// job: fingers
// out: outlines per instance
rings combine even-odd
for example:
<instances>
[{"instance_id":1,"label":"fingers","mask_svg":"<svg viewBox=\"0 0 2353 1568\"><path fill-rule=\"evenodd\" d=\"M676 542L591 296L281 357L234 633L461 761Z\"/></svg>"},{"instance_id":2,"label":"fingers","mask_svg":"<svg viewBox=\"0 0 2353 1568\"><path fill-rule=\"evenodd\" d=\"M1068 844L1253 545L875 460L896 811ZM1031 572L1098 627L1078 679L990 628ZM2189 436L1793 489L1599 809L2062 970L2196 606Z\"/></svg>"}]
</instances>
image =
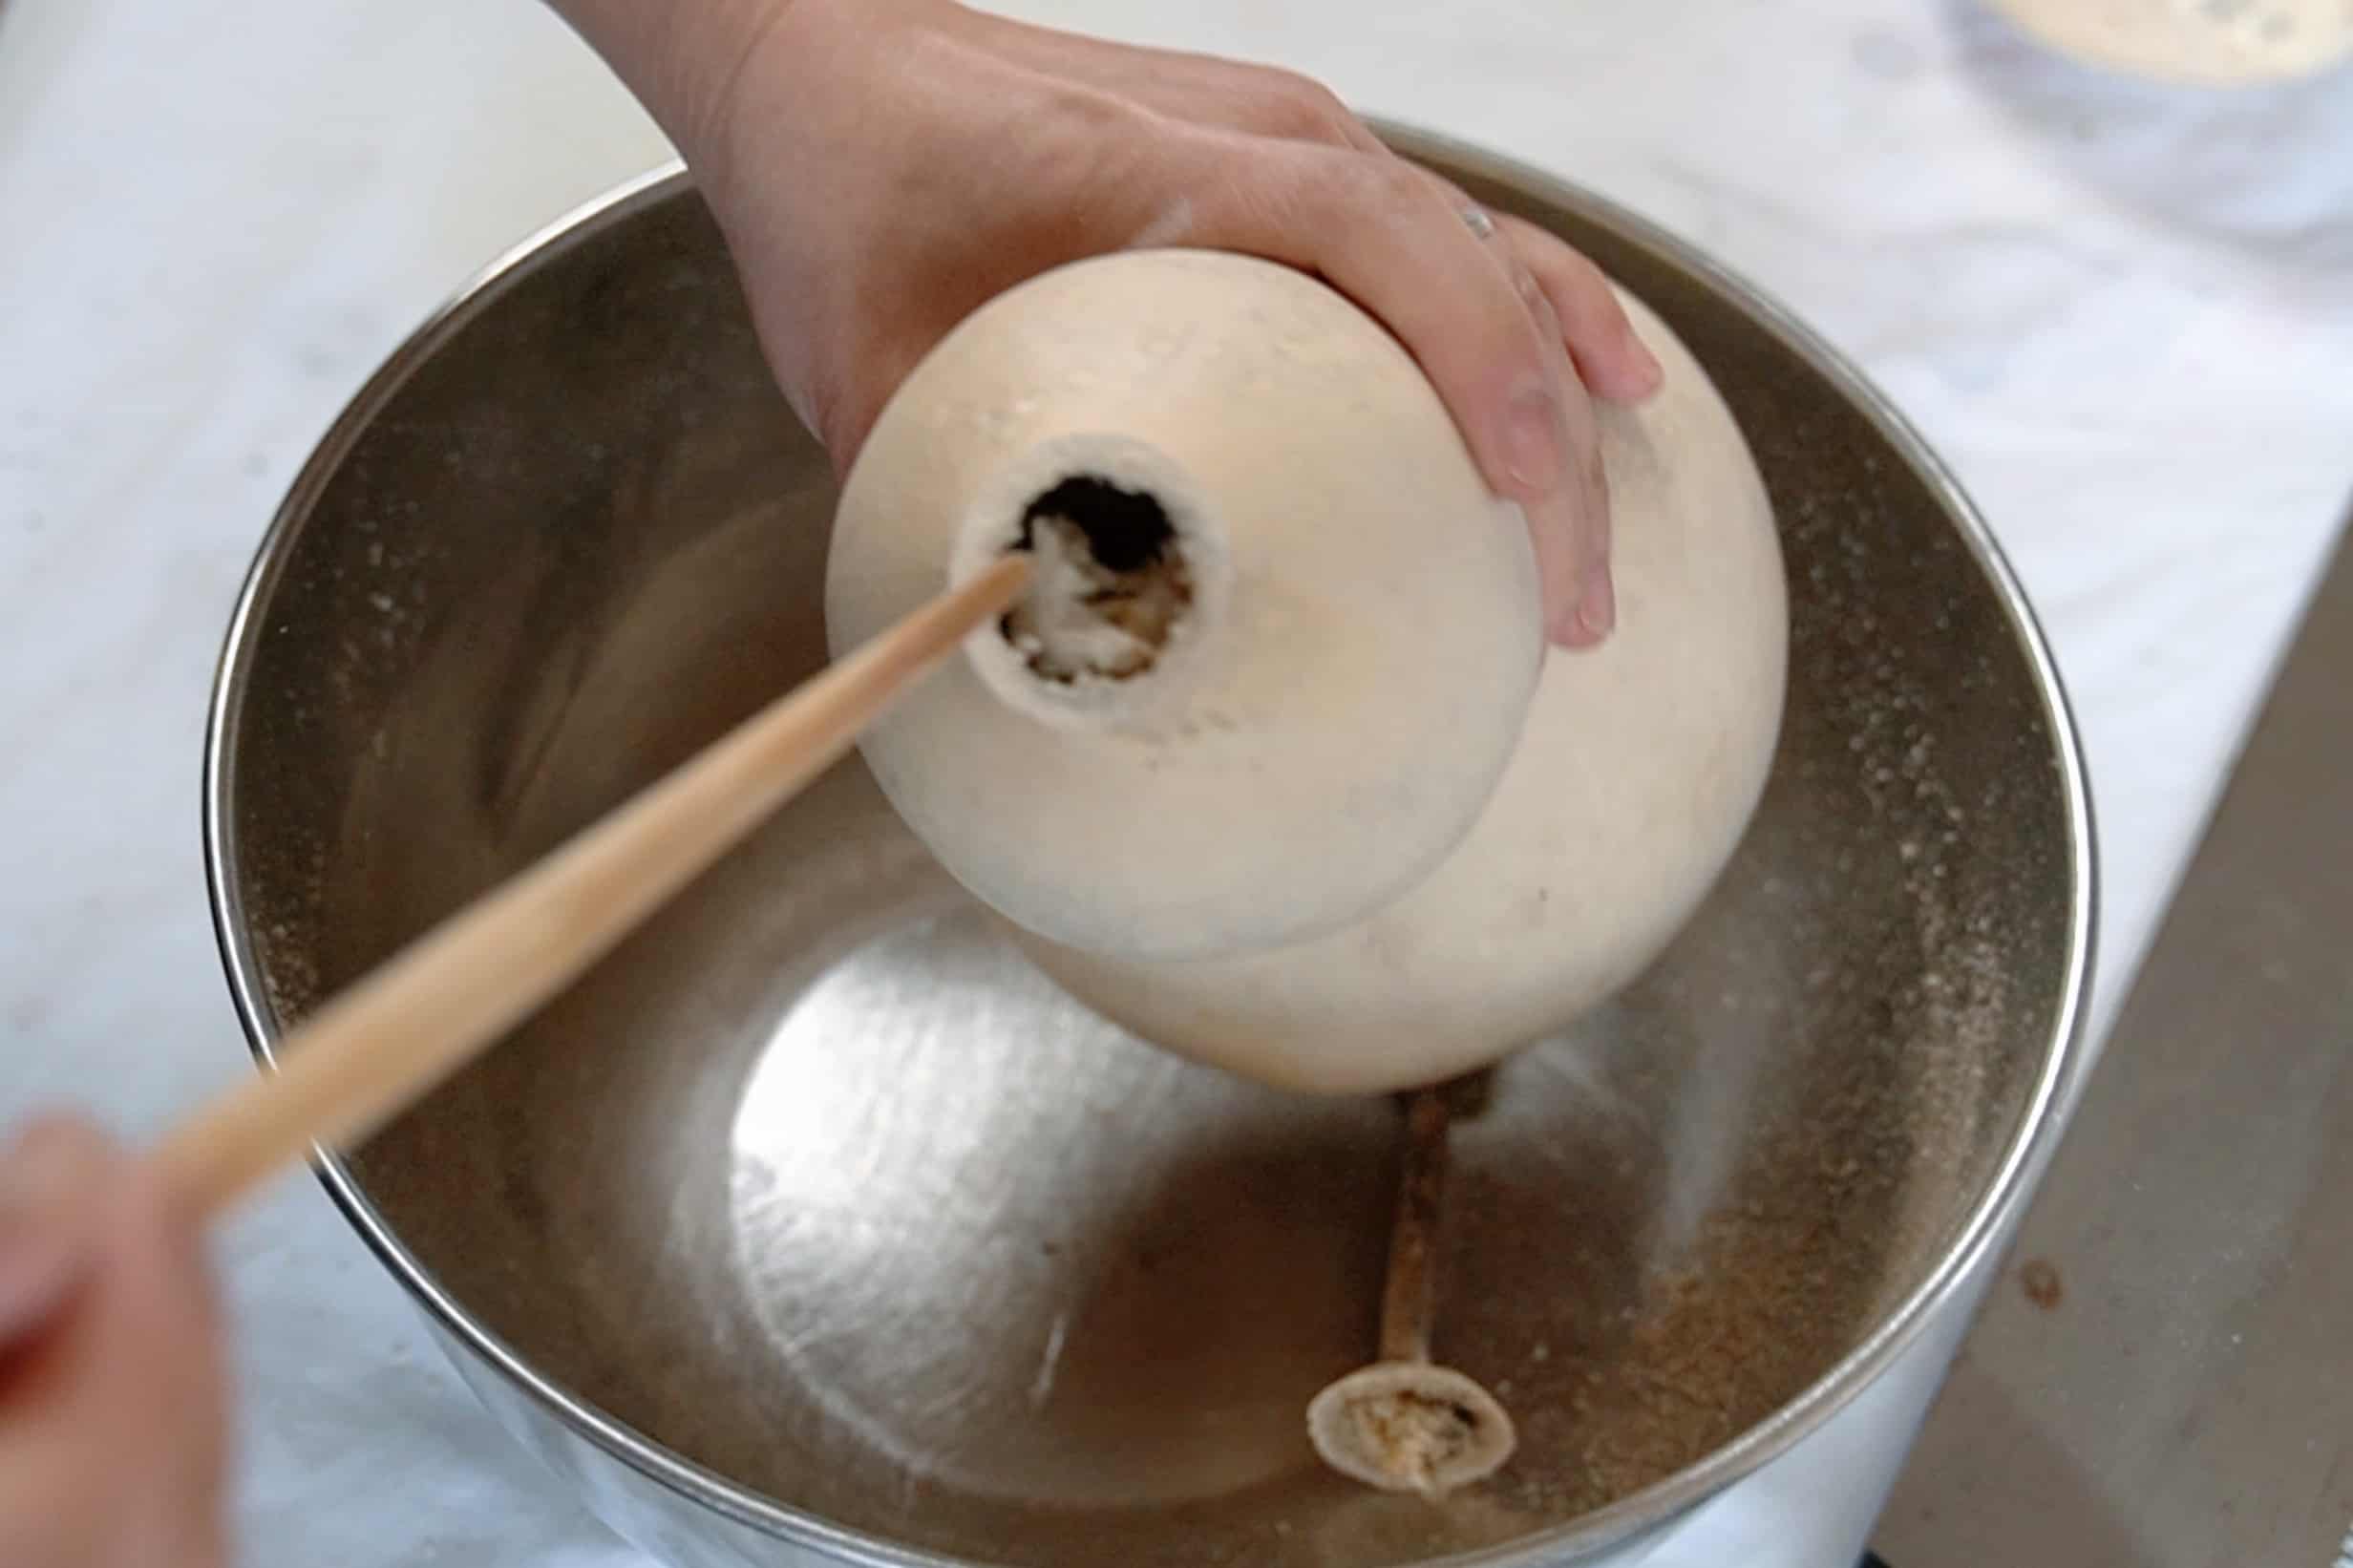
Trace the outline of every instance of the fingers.
<instances>
[{"instance_id":1,"label":"fingers","mask_svg":"<svg viewBox=\"0 0 2353 1568\"><path fill-rule=\"evenodd\" d=\"M40 1313L18 1315L14 1333L0 1339L0 1561L169 1562L201 1568L221 1561L224 1399L212 1299L197 1235L179 1218L146 1169L86 1125L59 1120L36 1127L0 1161L0 1184L41 1197L16 1212L40 1216L14 1233L56 1235L74 1261Z\"/></svg>"},{"instance_id":2,"label":"fingers","mask_svg":"<svg viewBox=\"0 0 2353 1568\"><path fill-rule=\"evenodd\" d=\"M1570 365L1560 326L1546 293L1523 268L1522 288L1561 388L1566 444L1574 457L1575 482L1563 485L1529 515L1544 590L1549 636L1565 646L1583 647L1600 644L1615 627L1615 597L1610 566L1610 504L1592 402Z\"/></svg>"},{"instance_id":3,"label":"fingers","mask_svg":"<svg viewBox=\"0 0 2353 1568\"><path fill-rule=\"evenodd\" d=\"M1232 231L1219 239L1319 273L1388 325L1413 354L1463 426L1465 436L1497 492L1527 503L1548 495L1569 472L1560 415L1539 333L1507 275L1475 234L1409 165L1317 148L1299 148L1209 223Z\"/></svg>"},{"instance_id":4,"label":"fingers","mask_svg":"<svg viewBox=\"0 0 2353 1568\"><path fill-rule=\"evenodd\" d=\"M1260 67L1213 60L1182 84L1156 82L1138 91L1138 98L1155 108L1203 125L1241 131L1272 139L1325 144L1369 155L1385 153L1384 143L1333 93L1311 79Z\"/></svg>"},{"instance_id":5,"label":"fingers","mask_svg":"<svg viewBox=\"0 0 2353 1568\"><path fill-rule=\"evenodd\" d=\"M95 1134L77 1123L60 1121L39 1124L23 1134L0 1159L0 1354L45 1324L62 1304L93 1260L88 1173L103 1160L103 1143Z\"/></svg>"},{"instance_id":6,"label":"fingers","mask_svg":"<svg viewBox=\"0 0 2353 1568\"><path fill-rule=\"evenodd\" d=\"M1224 127L1276 139L1332 145L1367 155L1386 155L1385 145L1332 91L1311 78L1280 70L1200 56L1175 56L1191 68L1183 76L1155 71L1139 86L1138 100L1203 125Z\"/></svg>"},{"instance_id":7,"label":"fingers","mask_svg":"<svg viewBox=\"0 0 2353 1568\"><path fill-rule=\"evenodd\" d=\"M1561 409L1563 444L1570 457L1571 478L1527 509L1552 639L1567 647L1587 647L1601 642L1615 626L1615 594L1610 570L1610 506L1599 431L1587 387L1571 359L1572 334L1566 332L1550 293L1526 261L1531 240L1544 242L1580 263L1584 260L1533 224L1486 212L1466 193L1435 174L1422 171L1454 211L1478 213L1494 230L1490 250L1504 265L1535 327L1546 359L1548 379ZM1600 288L1602 304L1624 324L1615 298L1600 270L1585 263L1588 278ZM1624 339L1646 360L1648 353L1634 343L1629 327Z\"/></svg>"},{"instance_id":8,"label":"fingers","mask_svg":"<svg viewBox=\"0 0 2353 1568\"><path fill-rule=\"evenodd\" d=\"M1286 140L1325 144L1388 159L1395 156L1334 92L1313 78L1288 71L1198 53L1137 48L988 17L982 21L1007 48L1037 68L1082 76L1155 112L1201 126ZM1600 268L1553 234L1520 219L1500 215L1494 219L1514 252L1545 289L1577 375L1593 393L1613 402L1637 402L1657 390L1662 370L1637 335ZM1421 170L1434 185L1451 193L1458 209L1471 205L1469 198Z\"/></svg>"},{"instance_id":9,"label":"fingers","mask_svg":"<svg viewBox=\"0 0 2353 1568\"><path fill-rule=\"evenodd\" d=\"M966 21L1009 57L1059 76L1085 80L1150 110L1203 127L1245 132L1266 138L1345 146L1366 154L1383 152L1383 144L1351 110L1323 83L1290 71L1198 53L1136 47L975 12Z\"/></svg>"},{"instance_id":10,"label":"fingers","mask_svg":"<svg viewBox=\"0 0 2353 1568\"><path fill-rule=\"evenodd\" d=\"M1134 48L1042 30L959 8L924 5L901 18L917 35L934 31L955 47L940 52L910 114L930 131L909 143L921 156L881 187L898 194L878 226L855 186L838 255L808 242L832 226L761 211L722 219L739 254L785 258L793 289L750 286L755 317L795 408L845 471L902 374L973 307L1022 278L1079 257L1133 246L1193 244L1260 255L1323 277L1384 323L1415 359L1450 412L1488 485L1527 513L1541 575L1547 632L1570 646L1598 641L1614 623L1606 496L1588 386L1608 398L1643 396L1659 374L1598 270L1540 229L1480 213L1458 190L1389 152L1326 87L1292 73L1205 56ZM1020 159L973 155L999 119L1019 125ZM859 57L877 71L908 52L876 45ZM991 113L975 119L973 80L984 78ZM909 225L907 211L945 213L953 220Z\"/></svg>"},{"instance_id":11,"label":"fingers","mask_svg":"<svg viewBox=\"0 0 2353 1568\"><path fill-rule=\"evenodd\" d=\"M92 1368L78 1418L86 1437L117 1451L136 1438L145 1484L120 1510L122 1538L144 1546L124 1560L210 1564L223 1559L222 1500L225 1480L226 1389L220 1347L217 1305L200 1235L183 1222L142 1161L124 1159L115 1169L100 1221L101 1255L83 1343Z\"/></svg>"},{"instance_id":12,"label":"fingers","mask_svg":"<svg viewBox=\"0 0 2353 1568\"><path fill-rule=\"evenodd\" d=\"M1137 48L1001 22L1006 39L1040 67L1061 70L1083 66L1098 85L1116 85L1136 104L1197 124L1287 140L1328 144L1373 157L1395 157L1346 104L1323 83L1297 73L1201 54ZM1662 369L1638 337L1600 269L1555 235L1522 220L1498 214L1494 219L1511 249L1537 278L1557 315L1575 371L1592 393L1616 402L1637 402L1657 391ZM1457 209L1471 205L1470 199L1424 170L1424 178L1452 194Z\"/></svg>"},{"instance_id":13,"label":"fingers","mask_svg":"<svg viewBox=\"0 0 2353 1568\"><path fill-rule=\"evenodd\" d=\"M1657 391L1664 375L1658 360L1641 341L1600 267L1553 234L1522 220L1501 214L1495 221L1512 246L1541 287L1559 323L1559 335L1583 384L1595 394L1612 402L1632 403L1647 397Z\"/></svg>"},{"instance_id":14,"label":"fingers","mask_svg":"<svg viewBox=\"0 0 2353 1568\"><path fill-rule=\"evenodd\" d=\"M1233 151L1212 146L1204 155L1222 161L1229 200L1206 215L1207 243L1246 250L1316 271L1388 326L1416 359L1453 415L1491 487L1527 511L1542 577L1547 628L1556 641L1579 646L1598 640L1611 624L1604 521L1591 416L1563 348L1547 290L1516 267L1510 245L1459 194L1401 159L1301 145L1273 159L1261 148L1251 181L1232 180Z\"/></svg>"}]
</instances>

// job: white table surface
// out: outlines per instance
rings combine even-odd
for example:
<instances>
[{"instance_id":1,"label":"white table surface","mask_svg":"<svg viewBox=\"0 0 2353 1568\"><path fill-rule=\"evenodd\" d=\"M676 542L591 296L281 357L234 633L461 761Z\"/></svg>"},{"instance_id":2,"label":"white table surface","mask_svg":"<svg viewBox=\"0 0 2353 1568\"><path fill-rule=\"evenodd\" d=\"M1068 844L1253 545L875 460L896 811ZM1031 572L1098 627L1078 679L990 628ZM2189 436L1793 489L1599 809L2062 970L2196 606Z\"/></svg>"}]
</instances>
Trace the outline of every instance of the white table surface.
<instances>
[{"instance_id":1,"label":"white table surface","mask_svg":"<svg viewBox=\"0 0 2353 1568\"><path fill-rule=\"evenodd\" d=\"M2047 625L2080 712L2103 832L2102 1024L2110 1016L2353 489L2353 80L2236 97L2129 87L2045 58L1961 0L1216 0L1193 10L1134 0L1024 0L1021 14L1091 32L1269 58L1324 76L1356 103L1485 143L1585 181L1678 229L1795 307L1893 392L1984 505ZM141 1133L246 1069L206 918L197 828L198 756L208 679L232 596L268 514L335 410L414 322L485 259L668 151L591 57L530 0L0 0L0 611L10 652L0 671L0 1122L63 1099ZM479 1563L533 1568L637 1563L494 1429L430 1346L406 1303L306 1178L291 1177L230 1230L220 1254L235 1310L243 1391L240 1525L252 1568ZM1660 1568L1847 1568L1961 1324L1951 1314L1896 1378L1658 1554Z\"/></svg>"}]
</instances>

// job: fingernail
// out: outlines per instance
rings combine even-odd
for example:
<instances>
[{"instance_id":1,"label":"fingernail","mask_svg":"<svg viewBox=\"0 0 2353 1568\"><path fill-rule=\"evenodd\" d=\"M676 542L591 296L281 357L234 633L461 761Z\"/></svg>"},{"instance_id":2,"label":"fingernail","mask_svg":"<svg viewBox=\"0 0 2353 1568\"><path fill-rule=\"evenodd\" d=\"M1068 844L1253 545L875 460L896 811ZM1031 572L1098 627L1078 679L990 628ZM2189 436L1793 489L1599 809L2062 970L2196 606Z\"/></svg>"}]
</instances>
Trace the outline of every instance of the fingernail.
<instances>
[{"instance_id":1,"label":"fingernail","mask_svg":"<svg viewBox=\"0 0 2353 1568\"><path fill-rule=\"evenodd\" d=\"M1538 386L1515 394L1508 407L1502 430L1501 445L1508 476L1527 499L1550 494L1558 486L1567 464L1559 406L1548 390Z\"/></svg>"},{"instance_id":2,"label":"fingernail","mask_svg":"<svg viewBox=\"0 0 2353 1568\"><path fill-rule=\"evenodd\" d=\"M1642 395L1645 396L1660 390L1664 383L1664 375L1663 363L1638 337L1632 340L1638 371L1638 378L1642 385Z\"/></svg>"},{"instance_id":3,"label":"fingernail","mask_svg":"<svg viewBox=\"0 0 2353 1568\"><path fill-rule=\"evenodd\" d=\"M1591 641L1598 642L1607 637L1615 627L1616 614L1614 584L1610 574L1604 569L1590 573L1579 601L1578 618L1581 627Z\"/></svg>"},{"instance_id":4,"label":"fingernail","mask_svg":"<svg viewBox=\"0 0 2353 1568\"><path fill-rule=\"evenodd\" d=\"M1582 649L1592 646L1599 639L1585 626L1580 608L1574 606L1555 618L1548 629L1548 638L1554 645L1570 649Z\"/></svg>"},{"instance_id":5,"label":"fingernail","mask_svg":"<svg viewBox=\"0 0 2353 1568\"><path fill-rule=\"evenodd\" d=\"M50 1130L36 1130L20 1137L0 1160L0 1346L8 1345L41 1326L68 1292L83 1262L81 1243L70 1225L71 1208L78 1189L81 1164L72 1134Z\"/></svg>"},{"instance_id":6,"label":"fingernail","mask_svg":"<svg viewBox=\"0 0 2353 1568\"><path fill-rule=\"evenodd\" d=\"M1605 640L1614 628L1616 620L1614 587L1604 571L1597 577L1590 576L1575 601L1555 614L1548 628L1549 639L1564 647L1588 648Z\"/></svg>"}]
</instances>

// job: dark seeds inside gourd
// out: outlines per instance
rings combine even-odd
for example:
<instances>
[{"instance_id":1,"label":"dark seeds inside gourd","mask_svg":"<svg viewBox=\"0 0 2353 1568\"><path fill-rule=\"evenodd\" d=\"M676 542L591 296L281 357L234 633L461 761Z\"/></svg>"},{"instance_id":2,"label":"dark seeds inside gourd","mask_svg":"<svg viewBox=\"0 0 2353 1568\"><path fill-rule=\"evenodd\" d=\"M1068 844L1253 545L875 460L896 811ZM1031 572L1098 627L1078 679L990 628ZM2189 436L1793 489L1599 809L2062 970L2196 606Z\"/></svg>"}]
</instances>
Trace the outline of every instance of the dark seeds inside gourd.
<instances>
[{"instance_id":1,"label":"dark seeds inside gourd","mask_svg":"<svg viewBox=\"0 0 2353 1568\"><path fill-rule=\"evenodd\" d=\"M1083 678L1130 680L1153 668L1195 598L1193 576L1167 513L1154 497L1092 476L1072 476L1035 498L1025 512L1018 549L1034 554L1039 567L1031 587L1000 623L1000 631L1040 679L1069 686Z\"/></svg>"}]
</instances>

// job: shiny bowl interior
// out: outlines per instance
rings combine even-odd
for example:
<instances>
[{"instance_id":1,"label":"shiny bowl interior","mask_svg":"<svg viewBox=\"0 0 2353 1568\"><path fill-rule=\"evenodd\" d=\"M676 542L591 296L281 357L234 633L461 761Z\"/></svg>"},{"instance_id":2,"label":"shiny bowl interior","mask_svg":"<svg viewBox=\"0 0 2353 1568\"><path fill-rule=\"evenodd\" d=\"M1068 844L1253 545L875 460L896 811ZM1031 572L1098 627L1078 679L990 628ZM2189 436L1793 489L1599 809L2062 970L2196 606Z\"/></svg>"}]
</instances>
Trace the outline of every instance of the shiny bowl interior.
<instances>
[{"instance_id":1,"label":"shiny bowl interior","mask_svg":"<svg viewBox=\"0 0 2353 1568\"><path fill-rule=\"evenodd\" d=\"M1522 1451L1498 1482L1440 1506L1371 1496L1318 1471L1303 1435L1306 1399L1370 1353L1394 1118L1385 1104L1287 1098L1161 1056L1064 1001L944 879L848 761L507 1045L325 1174L387 1263L427 1302L462 1366L577 1475L608 1464L649 1497L606 1512L677 1560L747 1561L773 1536L783 1560L964 1561L1059 1567L1565 1560L1624 1542L1784 1449L1876 1374L2014 1203L2072 1064L2092 892L2082 782L2057 684L2021 600L1966 502L1872 393L1774 309L1662 235L1593 199L1456 147L1403 138L1485 200L1559 230L1649 300L1716 375L1749 434L1775 498L1794 591L1791 708L1768 798L1723 884L1671 953L1613 1004L1502 1069L1486 1112L1463 1128L1437 1353L1490 1384L1518 1417ZM265 542L223 658L207 785L210 861L231 982L257 1045L423 926L554 844L818 665L829 468L772 388L717 235L689 184L675 177L638 186L518 252L388 364L323 446ZM736 1544L704 1549L706 1515Z\"/></svg>"}]
</instances>

